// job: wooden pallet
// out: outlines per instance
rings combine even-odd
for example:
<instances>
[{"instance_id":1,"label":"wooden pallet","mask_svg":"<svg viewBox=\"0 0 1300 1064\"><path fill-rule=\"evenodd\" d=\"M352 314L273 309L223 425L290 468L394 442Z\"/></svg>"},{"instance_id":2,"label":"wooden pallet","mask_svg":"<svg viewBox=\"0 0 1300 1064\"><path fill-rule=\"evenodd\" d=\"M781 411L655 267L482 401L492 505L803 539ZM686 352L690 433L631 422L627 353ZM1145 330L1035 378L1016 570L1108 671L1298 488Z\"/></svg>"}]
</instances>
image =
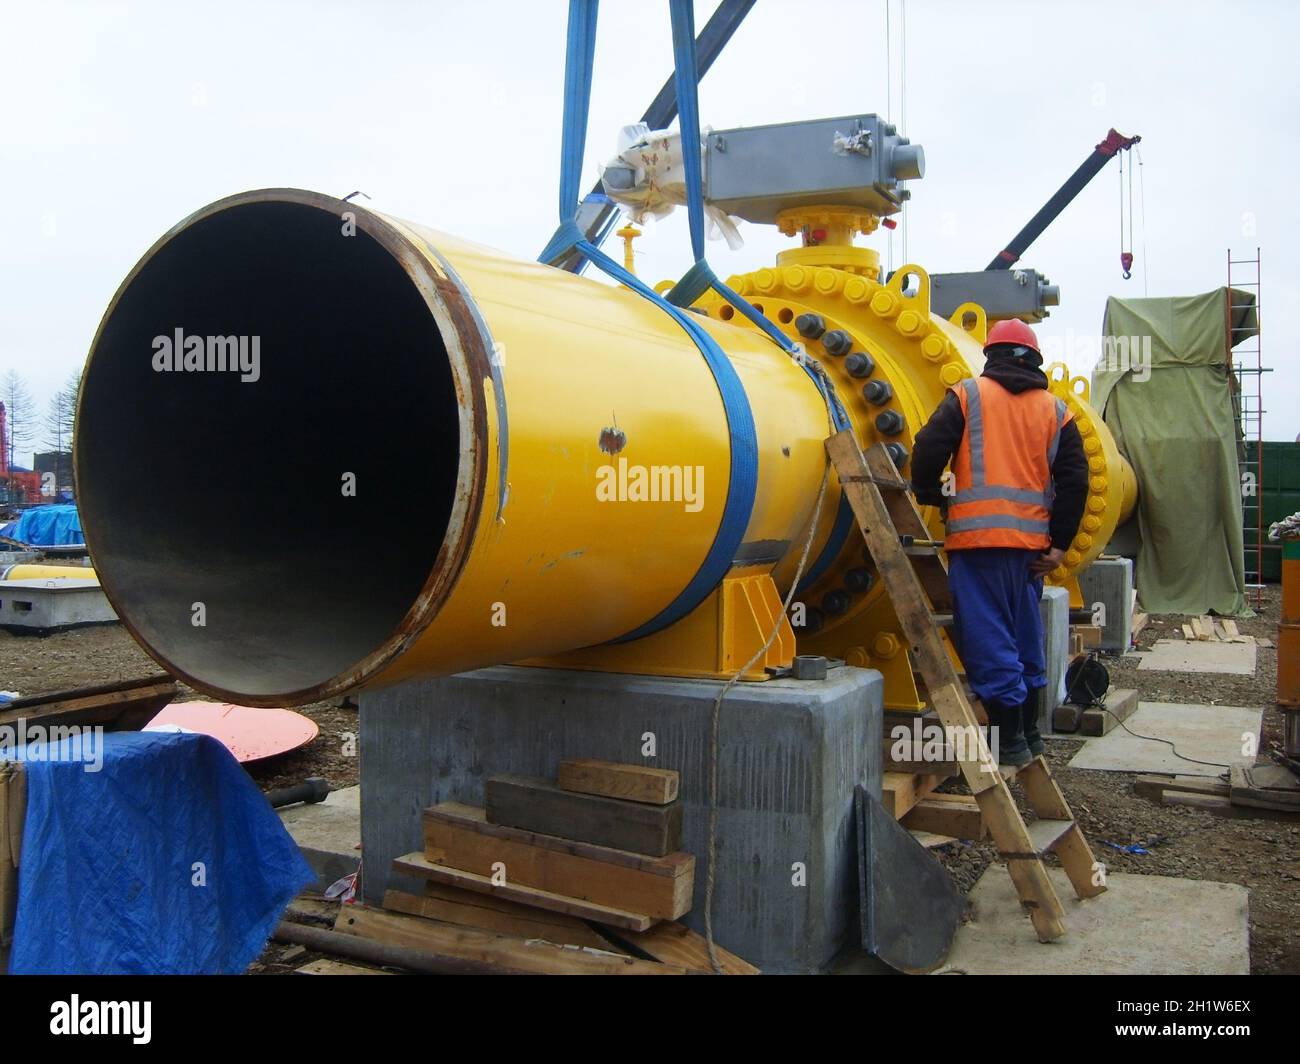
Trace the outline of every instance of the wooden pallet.
<instances>
[{"instance_id":1,"label":"wooden pallet","mask_svg":"<svg viewBox=\"0 0 1300 1064\"><path fill-rule=\"evenodd\" d=\"M925 551L903 546L903 536L927 543L931 535L883 443L875 445L864 455L852 433L846 430L831 437L825 445L907 640L913 664L925 681L929 699L942 723L974 737L965 747L969 758L961 762L962 775L975 798L1040 941L1052 941L1065 933L1063 908L1042 861L1048 852L1055 852L1080 899L1104 893L1093 855L1043 757L1036 757L1019 769L999 768L979 732L977 719L940 632L935 616L952 612L946 566L938 548ZM1013 777L1018 781L1037 819L1027 826L1006 786Z\"/></svg>"}]
</instances>

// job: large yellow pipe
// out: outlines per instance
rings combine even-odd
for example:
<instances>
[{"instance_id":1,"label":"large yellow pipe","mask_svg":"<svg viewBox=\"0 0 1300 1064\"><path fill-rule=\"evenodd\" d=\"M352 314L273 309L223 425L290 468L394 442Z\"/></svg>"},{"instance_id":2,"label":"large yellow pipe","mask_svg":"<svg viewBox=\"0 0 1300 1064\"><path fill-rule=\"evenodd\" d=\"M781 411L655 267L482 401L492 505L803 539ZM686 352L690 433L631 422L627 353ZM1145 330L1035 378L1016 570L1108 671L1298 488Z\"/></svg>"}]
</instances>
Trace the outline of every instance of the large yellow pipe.
<instances>
[{"instance_id":1,"label":"large yellow pipe","mask_svg":"<svg viewBox=\"0 0 1300 1064\"><path fill-rule=\"evenodd\" d=\"M718 387L695 344L663 310L624 289L516 259L341 201L298 190L268 190L235 196L200 210L160 239L124 281L100 324L83 379L76 431L78 493L84 530L106 595L147 652L191 685L220 698L256 705L305 703L354 688L544 656L583 667L674 673L675 662L628 651L581 651L645 629L682 602L719 536L733 460L728 418ZM810 532L812 558L797 593L812 622L798 630L799 649L881 667L891 685L910 684L891 606L872 576L833 477L817 529L810 529L829 427L824 401L803 370L722 300L710 294L693 311L733 364L755 422L758 480L730 572L770 574L784 595ZM948 321L931 315L926 271L907 265L885 285L867 248L787 252L779 264L730 281L791 337L802 313L821 314L828 332L805 343L833 380L860 441L897 443L904 472L912 438L949 387L982 367L983 311L967 306ZM1081 421L1093 471L1086 521L1057 580L1065 580L1099 553L1127 506L1125 466L1108 432L1068 376L1052 384ZM660 471L678 495L656 501L635 498L637 470ZM837 353L827 343L836 330L852 341Z\"/></svg>"},{"instance_id":2,"label":"large yellow pipe","mask_svg":"<svg viewBox=\"0 0 1300 1064\"><path fill-rule=\"evenodd\" d=\"M544 655L619 638L658 616L691 583L718 533L731 467L728 425L718 388L693 341L664 312L626 290L506 256L312 193L274 189L232 197L197 212L163 237L128 276L104 316L83 379L76 434L78 494L86 534L105 592L142 645L165 666L203 691L252 705L307 702L358 686ZM758 443L758 484L738 560L771 568L805 531L822 476L828 422L824 402L805 373L769 340L748 329L700 318L729 355L752 407ZM247 337L248 370L155 368L159 338L175 346L179 337ZM636 467L689 477L700 493L665 501L636 501ZM625 501L604 501L610 467Z\"/></svg>"}]
</instances>

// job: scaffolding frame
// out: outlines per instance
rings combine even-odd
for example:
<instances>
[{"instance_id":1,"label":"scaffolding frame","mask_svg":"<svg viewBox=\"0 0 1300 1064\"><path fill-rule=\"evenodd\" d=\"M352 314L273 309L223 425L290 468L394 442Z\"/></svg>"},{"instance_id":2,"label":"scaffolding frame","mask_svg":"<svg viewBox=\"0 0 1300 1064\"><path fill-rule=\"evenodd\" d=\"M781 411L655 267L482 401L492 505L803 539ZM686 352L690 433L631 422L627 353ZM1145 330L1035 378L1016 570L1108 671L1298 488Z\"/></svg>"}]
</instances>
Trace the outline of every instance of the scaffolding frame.
<instances>
[{"instance_id":1,"label":"scaffolding frame","mask_svg":"<svg viewBox=\"0 0 1300 1064\"><path fill-rule=\"evenodd\" d=\"M1261 266L1260 248L1256 246L1254 258L1234 258L1231 247L1227 252L1227 292L1225 302L1226 328L1225 333L1226 361L1235 378L1234 401L1238 430L1238 461L1242 487L1243 546L1247 597L1256 609L1264 604L1264 555L1267 545L1262 499L1264 486L1263 375L1271 371L1262 361ZM1234 302L1234 292L1239 289L1254 294L1254 323L1244 314L1239 316L1236 311L1249 309L1250 304ZM1253 493L1245 492L1246 473L1254 474ZM1252 340L1254 345L1237 349L1237 344ZM1253 542L1245 533L1253 529Z\"/></svg>"}]
</instances>

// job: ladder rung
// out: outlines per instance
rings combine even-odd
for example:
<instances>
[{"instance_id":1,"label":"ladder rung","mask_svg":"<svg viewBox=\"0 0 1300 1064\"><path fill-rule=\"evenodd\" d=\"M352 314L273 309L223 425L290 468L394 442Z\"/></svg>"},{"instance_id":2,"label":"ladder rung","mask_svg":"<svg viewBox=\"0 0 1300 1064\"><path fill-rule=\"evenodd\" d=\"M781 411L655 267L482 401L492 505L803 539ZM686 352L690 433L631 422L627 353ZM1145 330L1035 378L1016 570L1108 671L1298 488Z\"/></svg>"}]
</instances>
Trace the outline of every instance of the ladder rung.
<instances>
[{"instance_id":1,"label":"ladder rung","mask_svg":"<svg viewBox=\"0 0 1300 1064\"><path fill-rule=\"evenodd\" d=\"M1027 825L1029 836L1034 845L1036 851L1041 855L1051 852L1074 827L1076 823L1072 820L1039 819Z\"/></svg>"},{"instance_id":2,"label":"ladder rung","mask_svg":"<svg viewBox=\"0 0 1300 1064\"><path fill-rule=\"evenodd\" d=\"M950 627L954 622L954 615L951 613L931 613L931 622L938 627Z\"/></svg>"},{"instance_id":3,"label":"ladder rung","mask_svg":"<svg viewBox=\"0 0 1300 1064\"><path fill-rule=\"evenodd\" d=\"M901 548L904 553L910 556L936 556L940 553L941 548L934 546L924 546L914 545Z\"/></svg>"},{"instance_id":4,"label":"ladder rung","mask_svg":"<svg viewBox=\"0 0 1300 1064\"><path fill-rule=\"evenodd\" d=\"M869 474L855 474L840 478L842 483L871 483L880 488L884 488L896 491L907 492L910 488L910 484L906 480L882 478Z\"/></svg>"}]
</instances>

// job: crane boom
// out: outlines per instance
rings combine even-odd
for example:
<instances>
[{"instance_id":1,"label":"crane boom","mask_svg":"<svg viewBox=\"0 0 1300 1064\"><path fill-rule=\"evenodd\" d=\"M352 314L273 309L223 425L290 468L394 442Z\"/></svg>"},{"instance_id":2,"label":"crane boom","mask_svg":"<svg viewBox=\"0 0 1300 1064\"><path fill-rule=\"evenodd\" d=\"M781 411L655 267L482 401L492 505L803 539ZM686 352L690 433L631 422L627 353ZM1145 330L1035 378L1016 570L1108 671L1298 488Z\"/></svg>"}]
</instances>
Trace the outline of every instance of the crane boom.
<instances>
[{"instance_id":1,"label":"crane boom","mask_svg":"<svg viewBox=\"0 0 1300 1064\"><path fill-rule=\"evenodd\" d=\"M1029 222L985 268L986 271L1006 270L1016 263L1027 249L1104 166L1114 156L1120 151L1129 149L1141 140L1141 136L1126 137L1112 128L1086 159Z\"/></svg>"}]
</instances>

